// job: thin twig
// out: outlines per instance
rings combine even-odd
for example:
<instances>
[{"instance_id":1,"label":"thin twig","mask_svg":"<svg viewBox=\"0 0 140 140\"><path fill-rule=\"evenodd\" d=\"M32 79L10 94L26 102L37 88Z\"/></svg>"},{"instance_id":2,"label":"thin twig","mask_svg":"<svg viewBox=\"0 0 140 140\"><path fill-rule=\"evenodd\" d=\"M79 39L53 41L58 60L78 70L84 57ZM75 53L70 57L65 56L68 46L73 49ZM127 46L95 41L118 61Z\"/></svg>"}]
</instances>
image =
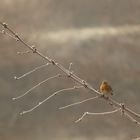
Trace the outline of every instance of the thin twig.
<instances>
[{"instance_id":1,"label":"thin twig","mask_svg":"<svg viewBox=\"0 0 140 140\"><path fill-rule=\"evenodd\" d=\"M73 90L81 88L83 88L83 86L75 86L71 88L67 88L59 90L55 92L46 98L42 101L37 104L37 105L30 109L26 111L21 112L20 115L21 115L31 112L37 108L42 104L47 101L51 98L59 93L61 93L65 91Z\"/></svg>"},{"instance_id":2,"label":"thin twig","mask_svg":"<svg viewBox=\"0 0 140 140\"><path fill-rule=\"evenodd\" d=\"M24 55L30 53L32 51L23 51L21 52L17 52L18 55Z\"/></svg>"},{"instance_id":3,"label":"thin twig","mask_svg":"<svg viewBox=\"0 0 140 140\"><path fill-rule=\"evenodd\" d=\"M104 112L98 113L84 112L83 114L80 118L75 121L75 123L77 123L83 119L86 115L107 115L115 113L119 111L120 111L120 107L118 110L118 108L114 110L109 112Z\"/></svg>"},{"instance_id":4,"label":"thin twig","mask_svg":"<svg viewBox=\"0 0 140 140\"><path fill-rule=\"evenodd\" d=\"M10 37L11 38L15 39L16 40L17 40L16 37L9 33L4 30L3 29L0 33L4 34Z\"/></svg>"},{"instance_id":5,"label":"thin twig","mask_svg":"<svg viewBox=\"0 0 140 140\"><path fill-rule=\"evenodd\" d=\"M128 113L124 113L125 116L134 123L138 125L140 128L140 122L139 122L130 115Z\"/></svg>"},{"instance_id":6,"label":"thin twig","mask_svg":"<svg viewBox=\"0 0 140 140\"><path fill-rule=\"evenodd\" d=\"M80 104L84 103L88 101L93 100L99 98L99 96L95 96L95 97L90 98L77 102L64 106L59 108L60 109L66 109L66 108L74 106Z\"/></svg>"},{"instance_id":7,"label":"thin twig","mask_svg":"<svg viewBox=\"0 0 140 140\"><path fill-rule=\"evenodd\" d=\"M39 86L52 79L59 77L61 77L60 73L59 75L58 73L57 75L50 77L42 81L36 85L31 88L23 94L14 98L11 99L16 100L21 98L28 94L33 90Z\"/></svg>"},{"instance_id":8,"label":"thin twig","mask_svg":"<svg viewBox=\"0 0 140 140\"><path fill-rule=\"evenodd\" d=\"M125 106L126 111L132 115L134 115L136 117L140 118L140 114L137 113L126 107Z\"/></svg>"},{"instance_id":9,"label":"thin twig","mask_svg":"<svg viewBox=\"0 0 140 140\"><path fill-rule=\"evenodd\" d=\"M73 64L74 63L70 63L69 66L69 70L70 72Z\"/></svg>"},{"instance_id":10,"label":"thin twig","mask_svg":"<svg viewBox=\"0 0 140 140\"><path fill-rule=\"evenodd\" d=\"M27 76L32 73L38 70L51 64L52 63L46 63L46 64L39 66L28 72L18 77L15 76L14 79L18 80L26 76Z\"/></svg>"}]
</instances>

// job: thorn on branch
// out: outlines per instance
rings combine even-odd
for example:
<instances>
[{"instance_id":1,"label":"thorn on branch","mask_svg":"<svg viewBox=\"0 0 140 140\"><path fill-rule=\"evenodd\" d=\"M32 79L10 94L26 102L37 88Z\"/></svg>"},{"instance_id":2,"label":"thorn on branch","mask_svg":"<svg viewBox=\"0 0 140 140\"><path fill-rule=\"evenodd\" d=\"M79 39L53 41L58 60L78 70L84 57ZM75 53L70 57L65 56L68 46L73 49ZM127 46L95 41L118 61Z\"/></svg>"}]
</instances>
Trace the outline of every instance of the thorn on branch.
<instances>
[{"instance_id":1,"label":"thorn on branch","mask_svg":"<svg viewBox=\"0 0 140 140\"><path fill-rule=\"evenodd\" d=\"M3 29L0 33L1 33L10 37L16 40L18 39L16 38L15 35L9 33L4 30Z\"/></svg>"},{"instance_id":2,"label":"thorn on branch","mask_svg":"<svg viewBox=\"0 0 140 140\"><path fill-rule=\"evenodd\" d=\"M54 60L50 59L50 61L54 66L56 64Z\"/></svg>"},{"instance_id":3,"label":"thorn on branch","mask_svg":"<svg viewBox=\"0 0 140 140\"><path fill-rule=\"evenodd\" d=\"M19 39L18 33L16 33L14 34L16 41L19 41L20 37Z\"/></svg>"},{"instance_id":4,"label":"thorn on branch","mask_svg":"<svg viewBox=\"0 0 140 140\"><path fill-rule=\"evenodd\" d=\"M88 85L86 81L82 80L82 84L86 89L88 86Z\"/></svg>"},{"instance_id":5,"label":"thorn on branch","mask_svg":"<svg viewBox=\"0 0 140 140\"><path fill-rule=\"evenodd\" d=\"M125 111L125 107L124 103L122 103L120 104L121 108L121 114L124 115Z\"/></svg>"},{"instance_id":6,"label":"thorn on branch","mask_svg":"<svg viewBox=\"0 0 140 140\"><path fill-rule=\"evenodd\" d=\"M4 28L7 28L8 27L8 23L7 25L4 21L2 24Z\"/></svg>"},{"instance_id":7,"label":"thorn on branch","mask_svg":"<svg viewBox=\"0 0 140 140\"><path fill-rule=\"evenodd\" d=\"M73 72L69 71L68 73L68 77L71 77L73 74Z\"/></svg>"},{"instance_id":8,"label":"thorn on branch","mask_svg":"<svg viewBox=\"0 0 140 140\"><path fill-rule=\"evenodd\" d=\"M1 33L4 34L6 33L5 30L2 30Z\"/></svg>"},{"instance_id":9,"label":"thorn on branch","mask_svg":"<svg viewBox=\"0 0 140 140\"><path fill-rule=\"evenodd\" d=\"M36 47L33 45L32 44L32 48L31 46L33 53L34 53L38 52L37 51Z\"/></svg>"}]
</instances>

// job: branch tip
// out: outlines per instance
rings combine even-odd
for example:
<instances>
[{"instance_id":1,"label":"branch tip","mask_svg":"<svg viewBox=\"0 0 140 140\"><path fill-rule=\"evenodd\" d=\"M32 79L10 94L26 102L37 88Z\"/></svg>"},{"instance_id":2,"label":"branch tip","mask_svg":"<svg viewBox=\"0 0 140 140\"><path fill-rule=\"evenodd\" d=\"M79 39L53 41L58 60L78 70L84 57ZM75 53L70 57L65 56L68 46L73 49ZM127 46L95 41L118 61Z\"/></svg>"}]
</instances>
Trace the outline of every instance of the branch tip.
<instances>
[{"instance_id":1,"label":"branch tip","mask_svg":"<svg viewBox=\"0 0 140 140\"><path fill-rule=\"evenodd\" d=\"M69 65L69 72L71 69L73 64L72 61Z\"/></svg>"},{"instance_id":2,"label":"branch tip","mask_svg":"<svg viewBox=\"0 0 140 140\"><path fill-rule=\"evenodd\" d=\"M25 111L24 111L20 113L20 115L24 115L25 113Z\"/></svg>"},{"instance_id":3,"label":"branch tip","mask_svg":"<svg viewBox=\"0 0 140 140\"><path fill-rule=\"evenodd\" d=\"M19 80L18 79L15 75L14 78L15 80Z\"/></svg>"},{"instance_id":4,"label":"branch tip","mask_svg":"<svg viewBox=\"0 0 140 140\"><path fill-rule=\"evenodd\" d=\"M16 98L12 98L13 101L17 99Z\"/></svg>"}]
</instances>

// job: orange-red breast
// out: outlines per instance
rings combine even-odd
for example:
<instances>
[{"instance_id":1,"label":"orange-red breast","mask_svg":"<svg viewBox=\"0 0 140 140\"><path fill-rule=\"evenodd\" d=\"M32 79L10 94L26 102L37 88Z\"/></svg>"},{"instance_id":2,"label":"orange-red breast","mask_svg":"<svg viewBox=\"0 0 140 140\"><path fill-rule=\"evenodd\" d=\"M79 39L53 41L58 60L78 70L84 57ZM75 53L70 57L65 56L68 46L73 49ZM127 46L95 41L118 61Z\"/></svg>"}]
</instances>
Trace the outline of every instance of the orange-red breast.
<instances>
[{"instance_id":1,"label":"orange-red breast","mask_svg":"<svg viewBox=\"0 0 140 140\"><path fill-rule=\"evenodd\" d=\"M107 81L104 80L104 82L103 80L100 86L100 91L103 95L108 96L113 95L113 91L112 88Z\"/></svg>"}]
</instances>

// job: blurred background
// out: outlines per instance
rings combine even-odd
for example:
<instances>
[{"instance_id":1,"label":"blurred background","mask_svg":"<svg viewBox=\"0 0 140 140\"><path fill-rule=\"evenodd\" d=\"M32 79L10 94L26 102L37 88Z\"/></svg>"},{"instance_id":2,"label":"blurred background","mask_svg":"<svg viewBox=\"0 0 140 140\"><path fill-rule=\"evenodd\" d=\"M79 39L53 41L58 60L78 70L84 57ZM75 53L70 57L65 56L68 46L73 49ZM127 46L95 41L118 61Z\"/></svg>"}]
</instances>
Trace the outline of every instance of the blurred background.
<instances>
[{"instance_id":1,"label":"blurred background","mask_svg":"<svg viewBox=\"0 0 140 140\"><path fill-rule=\"evenodd\" d=\"M140 64L139 66L140 55L140 0L134 0L61 0L0 0L0 17L1 21L5 22L29 43L35 45L40 51L54 59L68 69L69 63L73 63L72 67L75 73L83 79L88 81L97 90L101 82L104 78L110 82L114 90L115 95L113 98L119 102L123 102L136 112L140 113L140 97L139 93L140 87ZM22 116L18 114L24 110L28 110L47 97L59 89L71 87L76 84L70 80L65 78L52 80L42 85L34 90L28 95L16 101L12 101L12 98L22 94L35 85L43 80L60 72L52 66L47 67L35 72L32 74L19 80L14 80L14 76L19 76L45 63L41 58L31 53L24 55L17 55L18 51L28 51L22 44L4 35L0 34L0 140L75 140L128 140L140 136L140 128L118 113L106 116L87 116L79 123L75 124L74 121L80 117L84 111L93 112L98 112L109 111L114 110L102 100L95 100L63 110L58 110L59 107L88 98L94 95L84 89L79 89L75 91L68 91L51 99L35 110Z\"/></svg>"}]
</instances>

